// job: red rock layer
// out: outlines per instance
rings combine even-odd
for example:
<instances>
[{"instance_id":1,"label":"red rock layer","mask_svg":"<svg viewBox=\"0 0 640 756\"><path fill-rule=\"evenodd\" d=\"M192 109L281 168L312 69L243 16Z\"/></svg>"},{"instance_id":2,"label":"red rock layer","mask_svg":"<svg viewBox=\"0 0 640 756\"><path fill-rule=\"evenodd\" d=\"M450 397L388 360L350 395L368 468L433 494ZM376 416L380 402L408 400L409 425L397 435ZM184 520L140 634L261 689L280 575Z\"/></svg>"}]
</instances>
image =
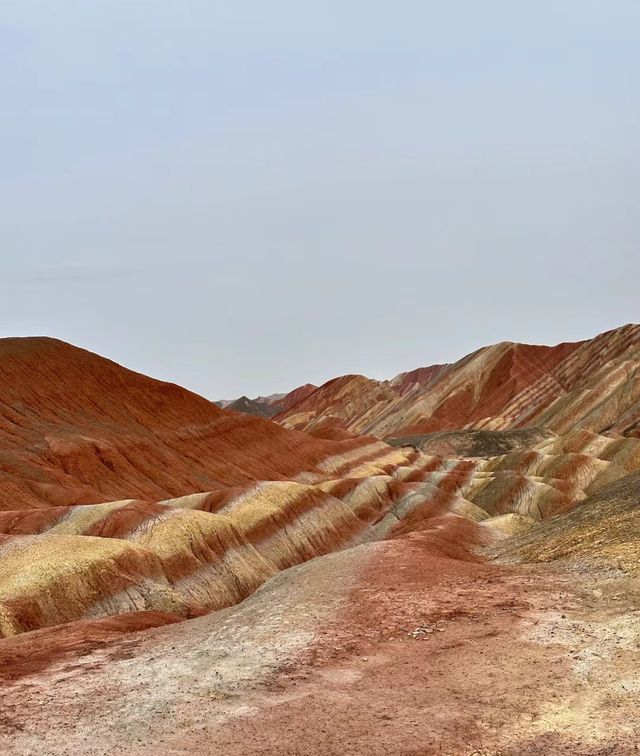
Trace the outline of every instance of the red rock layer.
<instances>
[{"instance_id":1,"label":"red rock layer","mask_svg":"<svg viewBox=\"0 0 640 756\"><path fill-rule=\"evenodd\" d=\"M339 475L345 461L335 457L330 464L339 476L310 485L291 481L263 481L155 502L136 500L0 512L0 636L89 617L146 610L189 617L235 604L253 593L262 583L285 568L352 545L434 526L434 518L457 515L501 532L528 529L536 521L568 509L612 481L640 468L640 439L611 438L579 430L565 436L548 436L536 446L488 459L445 459L405 449L390 449L386 458L377 451L351 470L353 477Z\"/></svg>"},{"instance_id":2,"label":"red rock layer","mask_svg":"<svg viewBox=\"0 0 640 756\"><path fill-rule=\"evenodd\" d=\"M316 432L320 428L337 426L354 433L366 433L384 438L460 428L481 428L504 429L540 425L563 433L574 427L583 427L598 432L610 430L632 435L640 432L640 326L628 325L582 342L560 344L554 347L526 345L507 342L481 349L452 365L416 370L419 380L406 392L401 388L413 380L411 372L389 382L378 382L359 376L347 376L328 382L309 397L274 419L287 427Z\"/></svg>"},{"instance_id":3,"label":"red rock layer","mask_svg":"<svg viewBox=\"0 0 640 756\"><path fill-rule=\"evenodd\" d=\"M25 676L37 673L59 660L68 657L84 656L92 651L109 645L119 636L130 633L171 624L182 620L180 616L159 612L146 611L90 620L83 620L42 629L6 638L0 644L0 682L13 681Z\"/></svg>"},{"instance_id":4,"label":"red rock layer","mask_svg":"<svg viewBox=\"0 0 640 756\"><path fill-rule=\"evenodd\" d=\"M280 412L287 412L298 403L304 400L312 394L318 387L312 384L307 383L293 390L275 402Z\"/></svg>"},{"instance_id":5,"label":"red rock layer","mask_svg":"<svg viewBox=\"0 0 640 756\"><path fill-rule=\"evenodd\" d=\"M269 421L224 411L203 398L177 386L148 378L95 355L50 338L0 339L0 510L134 498L155 500L261 479L289 479L303 471L310 474L334 455L343 455L367 446L371 441L353 438L339 443L285 430Z\"/></svg>"},{"instance_id":6,"label":"red rock layer","mask_svg":"<svg viewBox=\"0 0 640 756\"><path fill-rule=\"evenodd\" d=\"M390 384L401 396L413 390L418 390L426 386L439 375L449 366L444 364L418 368L407 372L401 373L390 381Z\"/></svg>"},{"instance_id":7,"label":"red rock layer","mask_svg":"<svg viewBox=\"0 0 640 756\"><path fill-rule=\"evenodd\" d=\"M0 635L9 635L79 619L145 610L186 617L237 604L282 569L348 546L424 528L426 523L454 514L501 532L522 531L534 522L570 508L602 486L640 468L640 439L599 435L586 429L535 435L530 447L488 458L450 459L387 445L370 437L354 438L346 428L354 418L369 425L389 421L404 406L405 417L428 410L433 419L519 424L544 405L551 422L579 425L587 417L632 419L637 398L634 377L639 328L628 328L583 344L547 348L503 344L478 352L459 364L423 375L404 391L357 376L345 376L310 394L293 408L299 418L307 412L312 433L346 440L328 440L285 429L274 423L225 411L180 388L141 376L86 352L47 339L0 341L0 504ZM558 386L565 393L549 407L548 400ZM485 411L502 413L485 419Z\"/></svg>"},{"instance_id":8,"label":"red rock layer","mask_svg":"<svg viewBox=\"0 0 640 756\"><path fill-rule=\"evenodd\" d=\"M373 420L391 403L398 398L398 393L388 385L359 375L347 375L331 380L294 406L290 411L277 414L273 419L287 427L325 434L334 429L351 430L358 433L353 420L358 417L360 424L366 424L366 418Z\"/></svg>"}]
</instances>

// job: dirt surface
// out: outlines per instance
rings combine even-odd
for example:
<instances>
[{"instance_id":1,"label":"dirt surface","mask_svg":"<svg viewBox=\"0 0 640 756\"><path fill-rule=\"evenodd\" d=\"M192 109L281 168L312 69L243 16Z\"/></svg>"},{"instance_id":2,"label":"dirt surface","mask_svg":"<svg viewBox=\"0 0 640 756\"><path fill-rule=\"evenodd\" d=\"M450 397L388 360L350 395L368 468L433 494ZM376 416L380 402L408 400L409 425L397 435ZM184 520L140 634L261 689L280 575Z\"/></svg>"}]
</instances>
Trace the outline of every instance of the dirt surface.
<instances>
[{"instance_id":1,"label":"dirt surface","mask_svg":"<svg viewBox=\"0 0 640 756\"><path fill-rule=\"evenodd\" d=\"M543 429L535 428L527 428L503 431L481 430L468 430L446 431L387 439L388 444L398 447L410 446L426 453L448 457L481 457L488 458L530 448L543 441L552 435Z\"/></svg>"},{"instance_id":2,"label":"dirt surface","mask_svg":"<svg viewBox=\"0 0 640 756\"><path fill-rule=\"evenodd\" d=\"M559 565L507 566L486 563L459 550L459 517L431 529L329 555L281 573L239 606L197 619L126 636L76 658L52 659L50 666L4 685L0 724L0 751L10 754L277 754L307 756L319 754L436 754L498 756L509 754L633 754L640 748L640 730L638 725L640 608L637 588L622 571L576 573Z\"/></svg>"},{"instance_id":3,"label":"dirt surface","mask_svg":"<svg viewBox=\"0 0 640 756\"><path fill-rule=\"evenodd\" d=\"M181 616L152 611L126 614L92 620L83 620L34 631L3 639L0 643L0 684L32 675L48 668L56 661L72 659L86 655L97 649L109 646L117 636L132 633L181 621Z\"/></svg>"}]
</instances>

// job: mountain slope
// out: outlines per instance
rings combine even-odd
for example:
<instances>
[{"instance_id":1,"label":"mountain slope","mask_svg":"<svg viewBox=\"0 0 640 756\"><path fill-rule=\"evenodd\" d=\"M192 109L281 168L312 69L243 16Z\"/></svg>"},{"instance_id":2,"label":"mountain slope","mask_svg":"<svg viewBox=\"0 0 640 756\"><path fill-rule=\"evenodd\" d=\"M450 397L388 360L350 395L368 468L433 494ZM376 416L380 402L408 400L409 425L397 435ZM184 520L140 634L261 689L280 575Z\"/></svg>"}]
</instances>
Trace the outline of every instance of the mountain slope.
<instances>
[{"instance_id":1,"label":"mountain slope","mask_svg":"<svg viewBox=\"0 0 640 756\"><path fill-rule=\"evenodd\" d=\"M331 456L360 458L371 441L357 438L343 443L329 442L286 430L270 422L222 410L209 401L175 385L157 381L124 368L104 358L50 338L0 339L0 510L94 502L127 498L160 499L261 479L288 479L302 472L323 477L317 465L330 465Z\"/></svg>"},{"instance_id":2,"label":"mountain slope","mask_svg":"<svg viewBox=\"0 0 640 756\"><path fill-rule=\"evenodd\" d=\"M221 408L261 417L270 418L279 413L287 411L300 401L304 399L316 390L317 386L310 384L305 384L287 393L278 393L267 396L260 396L253 399L243 396L233 400L221 400L214 403Z\"/></svg>"},{"instance_id":3,"label":"mountain slope","mask_svg":"<svg viewBox=\"0 0 640 756\"><path fill-rule=\"evenodd\" d=\"M190 617L243 600L274 574L295 564L352 545L418 529L435 517L454 515L485 523L490 532L521 530L571 508L606 485L640 468L640 439L584 431L572 392L587 398L583 404L594 417L594 398L601 401L596 415L611 424L633 416L636 391L633 381L637 331L622 330L582 344L534 348L505 344L482 350L458 364L421 371L393 385L347 375L303 396L287 417L306 422L309 433L299 433L267 420L222 409L179 387L150 379L83 350L49 339L11 339L0 341L0 572L4 599L0 604L0 634L11 634L89 616L144 611ZM487 430L488 421L479 421L484 430L411 437L393 447L367 436L353 436L353 427L391 422L399 405L435 407L429 422L446 417L451 424L497 411L490 421L499 427L508 419L516 426L541 405L562 428L562 435L546 429L523 432ZM554 404L548 401L559 386L565 392ZM469 390L476 393L474 401L462 401ZM536 381L548 391L531 390ZM522 396L534 397L527 407Z\"/></svg>"},{"instance_id":4,"label":"mountain slope","mask_svg":"<svg viewBox=\"0 0 640 756\"><path fill-rule=\"evenodd\" d=\"M0 741L3 753L119 753L196 752L309 754L357 752L550 753L592 754L633 749L640 625L637 616L637 508L640 438L635 438L637 337L631 328L587 342L553 348L503 344L483 350L454 365L422 369L385 383L348 375L301 397L288 411L310 430L304 434L263 419L221 409L188 391L138 375L102 358L53 340L0 341L0 637L0 678L4 681ZM413 422L418 432L389 444L352 430ZM481 426L430 433L419 432L433 424ZM510 565L486 562L496 554Z\"/></svg>"},{"instance_id":5,"label":"mountain slope","mask_svg":"<svg viewBox=\"0 0 640 756\"><path fill-rule=\"evenodd\" d=\"M281 413L274 418L286 427L309 431L333 424L355 433L365 433L385 438L467 428L503 430L531 426L545 427L556 432L564 432L574 427L582 427L597 432L610 430L626 434L634 434L640 419L640 326L628 325L586 341L560 344L553 347L528 345L505 342L481 349L451 365L422 369L422 379L401 391L396 389L406 385L405 374L389 382L379 382L359 376L346 376L329 382L287 412Z\"/></svg>"}]
</instances>

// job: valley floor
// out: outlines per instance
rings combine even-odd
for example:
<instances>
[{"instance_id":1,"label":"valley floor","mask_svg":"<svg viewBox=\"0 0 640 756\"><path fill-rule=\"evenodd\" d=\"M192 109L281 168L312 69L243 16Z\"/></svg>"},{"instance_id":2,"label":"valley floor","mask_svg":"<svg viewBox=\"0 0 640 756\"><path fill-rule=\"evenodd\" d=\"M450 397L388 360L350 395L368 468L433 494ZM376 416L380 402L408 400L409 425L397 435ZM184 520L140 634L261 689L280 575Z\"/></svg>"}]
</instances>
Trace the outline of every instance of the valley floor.
<instances>
[{"instance_id":1,"label":"valley floor","mask_svg":"<svg viewBox=\"0 0 640 756\"><path fill-rule=\"evenodd\" d=\"M38 665L24 664L30 633L16 639L22 653L3 657L0 750L3 754L136 754L224 754L300 756L362 754L501 756L520 754L631 754L640 752L640 584L620 570L607 571L586 565L502 565L472 556L478 546L477 525L449 515L429 524L429 529L324 556L282 572L238 606L192 620L118 636L108 642L83 637L78 623L66 627L76 635L67 654L60 636L54 645L58 652Z\"/></svg>"}]
</instances>

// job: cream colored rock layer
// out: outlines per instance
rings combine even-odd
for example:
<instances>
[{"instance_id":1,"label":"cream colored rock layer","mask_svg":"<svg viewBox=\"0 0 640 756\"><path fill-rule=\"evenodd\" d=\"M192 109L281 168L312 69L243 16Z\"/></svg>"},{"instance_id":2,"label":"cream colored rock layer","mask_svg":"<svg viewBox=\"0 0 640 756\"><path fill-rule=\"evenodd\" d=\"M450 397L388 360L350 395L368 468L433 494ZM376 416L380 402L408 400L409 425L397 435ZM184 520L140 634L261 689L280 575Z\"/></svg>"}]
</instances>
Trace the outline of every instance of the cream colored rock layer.
<instances>
[{"instance_id":1,"label":"cream colored rock layer","mask_svg":"<svg viewBox=\"0 0 640 756\"><path fill-rule=\"evenodd\" d=\"M485 460L443 459L406 449L393 449L377 443L334 460L332 469L350 468L349 477L322 481L313 485L282 481L259 482L220 491L197 493L156 503L128 500L67 508L37 536L6 536L0 550L0 633L6 635L84 617L156 608L186 615L197 614L237 603L281 569L350 545L388 536L399 525L450 512L481 523L498 532L510 532L526 524L571 507L607 483L640 468L640 440L609 438L581 430L545 440L535 448ZM518 514L492 522L491 516ZM352 465L359 453L362 464ZM20 522L20 512L11 521ZM111 537L93 537L96 532Z\"/></svg>"}]
</instances>

